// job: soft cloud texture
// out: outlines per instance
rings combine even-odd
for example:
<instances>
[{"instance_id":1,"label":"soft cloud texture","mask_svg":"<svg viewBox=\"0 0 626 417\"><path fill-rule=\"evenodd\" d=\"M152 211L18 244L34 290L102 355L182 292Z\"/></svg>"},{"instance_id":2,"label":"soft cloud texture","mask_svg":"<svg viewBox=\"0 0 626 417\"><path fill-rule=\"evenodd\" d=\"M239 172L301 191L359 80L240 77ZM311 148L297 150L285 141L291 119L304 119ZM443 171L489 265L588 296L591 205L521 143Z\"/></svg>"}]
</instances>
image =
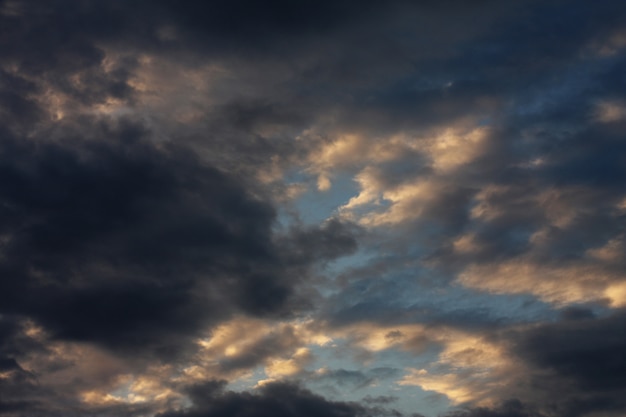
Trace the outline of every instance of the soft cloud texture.
<instances>
[{"instance_id":1,"label":"soft cloud texture","mask_svg":"<svg viewBox=\"0 0 626 417\"><path fill-rule=\"evenodd\" d=\"M625 413L624 352L626 168L626 7L617 1L389 1L190 1L0 0L0 416L291 416L618 417Z\"/></svg>"}]
</instances>

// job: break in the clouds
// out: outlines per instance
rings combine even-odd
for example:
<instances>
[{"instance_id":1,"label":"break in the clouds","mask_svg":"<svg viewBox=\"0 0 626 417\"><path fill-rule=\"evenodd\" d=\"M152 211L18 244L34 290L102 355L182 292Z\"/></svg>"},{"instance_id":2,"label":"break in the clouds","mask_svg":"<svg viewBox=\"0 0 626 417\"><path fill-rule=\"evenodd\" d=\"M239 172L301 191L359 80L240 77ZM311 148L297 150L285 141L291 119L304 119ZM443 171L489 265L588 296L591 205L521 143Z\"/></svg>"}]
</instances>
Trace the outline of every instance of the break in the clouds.
<instances>
[{"instance_id":1,"label":"break in the clouds","mask_svg":"<svg viewBox=\"0 0 626 417\"><path fill-rule=\"evenodd\" d=\"M0 0L0 417L105 416L177 417L234 416L618 417L626 413L626 319L626 7L619 1L296 1L189 1Z\"/></svg>"}]
</instances>

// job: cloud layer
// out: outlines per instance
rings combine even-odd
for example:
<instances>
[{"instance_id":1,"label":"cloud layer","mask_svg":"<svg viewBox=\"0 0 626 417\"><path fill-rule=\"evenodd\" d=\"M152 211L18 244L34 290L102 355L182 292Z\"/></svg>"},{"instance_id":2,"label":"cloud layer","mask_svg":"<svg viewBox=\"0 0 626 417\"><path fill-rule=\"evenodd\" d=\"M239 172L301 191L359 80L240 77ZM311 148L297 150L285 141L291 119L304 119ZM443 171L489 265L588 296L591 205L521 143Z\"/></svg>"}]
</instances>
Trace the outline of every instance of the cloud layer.
<instances>
[{"instance_id":1,"label":"cloud layer","mask_svg":"<svg viewBox=\"0 0 626 417\"><path fill-rule=\"evenodd\" d=\"M283 416L616 417L625 414L624 311L626 304L626 141L626 7L615 1L403 1L143 1L0 0L0 416Z\"/></svg>"}]
</instances>

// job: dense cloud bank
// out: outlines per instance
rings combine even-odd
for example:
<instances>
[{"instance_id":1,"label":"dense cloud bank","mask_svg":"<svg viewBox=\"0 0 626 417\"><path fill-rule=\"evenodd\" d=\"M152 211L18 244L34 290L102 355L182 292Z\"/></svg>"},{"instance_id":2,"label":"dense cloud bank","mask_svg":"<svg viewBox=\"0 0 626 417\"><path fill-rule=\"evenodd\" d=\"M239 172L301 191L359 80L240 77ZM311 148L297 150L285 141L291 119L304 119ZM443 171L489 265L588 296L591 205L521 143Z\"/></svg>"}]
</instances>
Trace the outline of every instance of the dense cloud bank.
<instances>
[{"instance_id":1,"label":"dense cloud bank","mask_svg":"<svg viewBox=\"0 0 626 417\"><path fill-rule=\"evenodd\" d=\"M219 383L213 382L190 388L190 396L195 405L190 410L179 412L170 412L158 415L161 417L176 417L180 416L193 417L203 417L233 415L249 417L273 415L278 417L301 416L305 415L312 416L352 417L370 415L366 409L356 404L327 401L323 398L299 387L287 384L276 384L265 387L257 394L226 392L221 391Z\"/></svg>"}]
</instances>

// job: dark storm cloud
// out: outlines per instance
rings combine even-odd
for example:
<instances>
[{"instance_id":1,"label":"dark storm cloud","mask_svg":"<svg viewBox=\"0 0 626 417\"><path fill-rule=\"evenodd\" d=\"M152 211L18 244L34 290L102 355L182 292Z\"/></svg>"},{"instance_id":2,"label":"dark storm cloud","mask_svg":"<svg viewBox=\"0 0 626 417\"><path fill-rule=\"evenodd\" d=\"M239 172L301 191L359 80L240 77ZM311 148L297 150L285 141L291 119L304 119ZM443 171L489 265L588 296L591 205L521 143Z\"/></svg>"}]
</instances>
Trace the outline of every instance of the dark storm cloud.
<instances>
[{"instance_id":1,"label":"dark storm cloud","mask_svg":"<svg viewBox=\"0 0 626 417\"><path fill-rule=\"evenodd\" d=\"M119 358L138 358L126 365L125 372L141 371L154 360L172 363L196 350L195 340L235 312L258 317L290 317L297 311L311 307L307 281L313 264L352 251L356 245L349 226L334 220L320 227L294 228L279 236L274 230L275 211L271 204L252 196L251 184L242 182L201 162L193 152L177 146L150 142L150 132L135 122L88 119L90 128L78 121L58 140L16 138L5 129L0 145L1 254L0 269L0 372L8 372L12 377L2 380L5 414L24 412L34 416L66 415L69 408L81 415L146 415L154 405L125 406L121 404L87 405L77 399L86 389L111 386L121 368L81 383L80 376L58 388L38 383L38 379L57 372L71 372L76 365L73 358L55 354L47 345L58 341L83 342L105 348ZM249 369L293 347L294 336L287 333L276 339L270 335L247 351L220 364L223 371ZM40 326L43 333L35 337L29 327ZM24 360L32 365L28 371L19 363Z\"/></svg>"},{"instance_id":2,"label":"dark storm cloud","mask_svg":"<svg viewBox=\"0 0 626 417\"><path fill-rule=\"evenodd\" d=\"M553 394L554 405L562 416L580 416L592 411L616 412L626 407L626 358L624 354L626 350L626 313L621 309L608 316L600 318L585 318L543 325L519 334L513 339L515 344L514 350L523 360L537 368L536 383Z\"/></svg>"},{"instance_id":3,"label":"dark storm cloud","mask_svg":"<svg viewBox=\"0 0 626 417\"><path fill-rule=\"evenodd\" d=\"M155 342L156 335L168 328L176 333L197 330L197 326L212 316L219 317L224 313L222 306L207 312L204 292L214 291L212 282L225 282L225 275L237 273L234 259L240 257L272 262L272 255L267 252L273 209L246 196L245 191L215 170L201 166L192 155L177 151L161 152L143 140L144 132L136 126L122 125L105 141L66 144L36 143L4 137L2 142L3 154L1 165L3 213L2 232L6 239L3 249L2 305L6 313L33 315L56 335L72 339L101 341L106 344ZM248 271L249 279L264 279L254 277L255 271Z\"/></svg>"},{"instance_id":4,"label":"dark storm cloud","mask_svg":"<svg viewBox=\"0 0 626 417\"><path fill-rule=\"evenodd\" d=\"M128 41L147 50L162 48L171 53L181 46L196 48L204 52L215 52L232 54L266 52L279 46L291 52L299 47L285 38L294 37L302 41L305 37L339 30L346 23L357 22L365 16L371 16L374 11L385 13L404 2L399 1L383 6L374 2L338 1L307 1L296 4L281 0L274 0L260 4L249 0L204 2L195 0L182 3L168 0L135 2L131 4L120 1L105 2L87 1L79 3L64 0L28 2L10 1L3 2L3 27L7 35L19 36L23 50L16 45L6 44L5 56L22 56L24 67L39 73L46 71L48 67L62 65L69 69L92 64L98 61L100 52L95 43L101 41L113 42Z\"/></svg>"},{"instance_id":5,"label":"dark storm cloud","mask_svg":"<svg viewBox=\"0 0 626 417\"><path fill-rule=\"evenodd\" d=\"M184 28L210 37L225 38L234 38L245 45L266 40L278 40L277 37L307 34L328 30L340 24L348 18L354 18L376 7L371 1L360 2L345 0L335 2L325 1L304 1L297 4L288 1L274 0L262 4L249 0L240 0L231 2L218 0L210 2L194 1L182 3L166 0L156 2L169 16L173 16L172 21L178 23ZM151 2L145 6L155 8L155 3Z\"/></svg>"},{"instance_id":6,"label":"dark storm cloud","mask_svg":"<svg viewBox=\"0 0 626 417\"><path fill-rule=\"evenodd\" d=\"M189 64L200 60L230 57L237 61L252 62L262 65L268 61L283 62L289 58L290 71L279 70L280 82L290 81L290 94L309 102L308 115L328 105L341 109L346 99L355 104L380 96L393 97L371 107L388 114L419 116L430 109L429 97L416 96L412 99L418 107L403 103L406 89L388 76L411 68L411 61L418 60L425 50L429 56L440 41L443 47L438 50L452 51L451 43L477 31L465 14L477 19L489 21L504 11L494 2L487 1L468 6L459 1L438 2L424 1L418 2L396 1L387 3L344 1L308 1L295 4L279 0L259 4L253 1L174 2L167 0L152 2L76 2L58 0L42 2L7 2L1 15L4 30L2 56L23 73L44 78L66 92L77 96L85 103L115 98L132 99L134 90L128 83L128 76L137 62L131 58L115 71L104 71L99 67L107 50L141 52L173 57ZM457 30L433 35L436 23L448 19L458 23ZM70 77L89 69L80 88L70 81ZM427 79L440 71L439 67L423 76ZM271 79L273 75L260 69L262 78ZM374 74L381 74L386 81L382 86ZM348 120L358 115L342 111ZM404 32L416 34L410 42ZM360 88L369 85L375 87L369 91ZM360 87L353 80L366 81ZM441 99L435 89L429 93ZM456 108L463 107L462 100ZM340 98L339 106L333 105Z\"/></svg>"},{"instance_id":7,"label":"dark storm cloud","mask_svg":"<svg viewBox=\"0 0 626 417\"><path fill-rule=\"evenodd\" d=\"M331 104L341 99L337 107L348 123L364 123L377 131L382 123L399 126L461 116L471 107L480 107L481 97L496 99L505 91L533 80L518 72L536 57L563 57L589 38L614 27L622 9L614 2L599 2L591 8L583 2L568 3L568 13L561 12L562 2L532 3L515 18L521 7L515 1L507 11L493 1L475 2L468 6L459 1L435 2L398 2L386 3L343 1L339 2L313 1L295 4L278 0L261 4L251 1L174 2L167 0L155 2L59 2L18 2L18 13L2 15L7 41L3 50L7 59L16 62L24 72L42 74L70 91L73 87L64 78L86 67L95 70L85 84L89 91L72 91L85 97L129 97L133 92L126 82L128 67L106 74L96 69L104 57L102 47L121 44L153 53L178 54L182 51L194 53L211 51L249 61L266 60L269 52L275 61L292 56L295 72L283 74L295 82L292 89L316 106L324 105L315 99L330 93ZM472 41L479 32L467 16L493 27L490 34L459 52L454 45L468 35ZM385 66L390 61L396 68L380 73L382 80L373 79L353 90L350 81ZM445 51L444 59L425 60L424 55L431 58L433 50ZM455 23L455 30L437 31L437 24ZM558 37L551 17L560 14ZM449 81L455 81L444 95L440 87ZM354 110L341 105L348 99ZM514 22L516 26L512 30L505 24ZM522 76L511 77L511 71Z\"/></svg>"},{"instance_id":8,"label":"dark storm cloud","mask_svg":"<svg viewBox=\"0 0 626 417\"><path fill-rule=\"evenodd\" d=\"M505 402L501 405L495 408L472 408L459 411L448 414L446 414L446 417L545 417L545 415L540 413L525 405L518 400L510 400Z\"/></svg>"},{"instance_id":9,"label":"dark storm cloud","mask_svg":"<svg viewBox=\"0 0 626 417\"><path fill-rule=\"evenodd\" d=\"M337 219L329 219L320 226L308 227L296 227L289 235L289 245L299 249L293 253L294 258L292 262L302 262L309 263L312 259L329 260L335 258L337 253L350 253L357 249L355 238L358 234L360 230L356 225L343 222Z\"/></svg>"},{"instance_id":10,"label":"dark storm cloud","mask_svg":"<svg viewBox=\"0 0 626 417\"><path fill-rule=\"evenodd\" d=\"M259 315L280 313L309 264L319 257L331 257L337 255L319 251L336 241L335 251L351 250L354 244L349 234L334 223L313 233L320 238L320 242L287 239L291 247L276 244L271 230L275 214L271 206L250 196L243 186L223 173L204 165L189 152L173 147L158 148L146 141L147 132L139 126L122 122L115 127L103 122L97 127L102 135L100 140L70 140L62 143L37 142L3 136L0 165L3 245L1 295L3 312L34 318L55 336L72 340L92 341L115 347L154 347L166 351L204 326L222 319L235 309ZM295 259L290 253L313 252L312 256Z\"/></svg>"},{"instance_id":11,"label":"dark storm cloud","mask_svg":"<svg viewBox=\"0 0 626 417\"><path fill-rule=\"evenodd\" d=\"M239 34L222 25L233 4L212 8L198 2L176 6L170 3L129 7L121 3L71 2L55 1L37 3L3 2L1 54L6 65L0 75L0 116L4 125L1 134L0 181L2 252L0 288L1 313L18 317L14 323L32 320L54 340L87 342L128 354L171 359L194 347L192 341L204 331L236 311L258 316L287 315L311 303L300 300L294 292L306 279L310 265L321 259L328 260L356 248L349 227L335 220L320 227L293 227L285 237L274 234L275 210L252 179L244 181L207 165L183 145L154 144L154 134L138 122L106 120L90 115L91 107L114 99L132 107L137 96L129 81L138 63L133 55L105 68L105 47L121 43L133 48L164 46L157 33L163 24L172 24L184 34L180 42L217 37L219 44L229 37L240 43ZM236 126L236 135L212 142L229 145L221 155L229 156L238 166L223 164L234 171L251 160L253 167L277 149L274 144L256 135L255 146L238 132L254 129L258 123L281 123L298 117L270 103L226 106L215 115L218 125ZM3 414L26 409L30 415L63 413L63 403L84 415L126 414L133 410L81 406L74 397L81 388L78 383L63 394L36 390L31 379L2 381L13 400L2 402ZM25 335L17 324L14 330L8 329L0 356L3 370L24 376L18 361L30 355L45 355L45 347ZM258 350L223 365L227 368L250 368L284 346ZM47 98L66 100L62 120L57 120ZM297 12L291 9L280 21L297 29L302 21L283 21ZM250 15L236 21L251 29ZM207 25L195 26L204 18L218 19ZM219 134L229 130L219 127L213 132ZM259 8L249 3L242 10Z\"/></svg>"},{"instance_id":12,"label":"dark storm cloud","mask_svg":"<svg viewBox=\"0 0 626 417\"><path fill-rule=\"evenodd\" d=\"M101 67L105 55L101 42L107 39L120 38L124 17L100 2L66 2L62 1L36 2L6 1L0 7L0 23L2 30L0 41L0 56L5 64L2 70L11 72L4 86L10 85L9 90L19 88L19 97L27 102L12 108L12 112L19 111L23 115L27 103L32 108L34 95L23 87L29 85L28 89L38 88L37 94L41 94L52 88L73 98L79 106L91 105L104 102L109 99L131 100L133 88L128 85L129 70L135 65L131 58L118 67L105 70ZM39 122L44 121L45 112L41 112Z\"/></svg>"},{"instance_id":13,"label":"dark storm cloud","mask_svg":"<svg viewBox=\"0 0 626 417\"><path fill-rule=\"evenodd\" d=\"M313 417L319 416L342 417L370 416L375 414L371 410L353 403L329 401L322 397L295 385L284 383L267 385L260 389L260 393L239 393L227 391L223 391L223 384L214 382L191 388L189 392L194 405L191 409L183 411L171 411L159 415L159 417L201 417L224 416L257 417L267 416L284 417L308 416Z\"/></svg>"},{"instance_id":14,"label":"dark storm cloud","mask_svg":"<svg viewBox=\"0 0 626 417\"><path fill-rule=\"evenodd\" d=\"M5 114L1 117L7 121L11 120L20 124L36 122L43 114L40 108L33 101L28 99L28 96L39 92L36 84L28 81L18 76L12 75L5 71L0 70L0 107Z\"/></svg>"}]
</instances>

